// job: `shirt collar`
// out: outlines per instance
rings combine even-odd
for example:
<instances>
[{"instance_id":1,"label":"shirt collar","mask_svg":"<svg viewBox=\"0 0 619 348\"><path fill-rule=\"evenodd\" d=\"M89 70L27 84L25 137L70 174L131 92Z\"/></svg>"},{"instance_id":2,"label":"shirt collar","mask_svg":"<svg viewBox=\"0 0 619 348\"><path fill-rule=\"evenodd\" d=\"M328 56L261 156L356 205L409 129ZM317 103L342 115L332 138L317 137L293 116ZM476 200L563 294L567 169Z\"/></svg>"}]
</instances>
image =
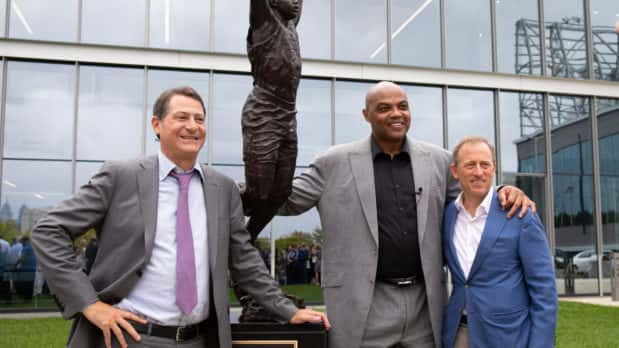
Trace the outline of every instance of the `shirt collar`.
<instances>
[{"instance_id":1,"label":"shirt collar","mask_svg":"<svg viewBox=\"0 0 619 348\"><path fill-rule=\"evenodd\" d=\"M164 154L160 151L158 152L159 170L159 181L162 181L166 179L170 173L173 170L179 173L185 172L173 162ZM200 175L201 180L204 182L205 177L201 167L197 160L194 165L193 170L196 170Z\"/></svg>"},{"instance_id":2,"label":"shirt collar","mask_svg":"<svg viewBox=\"0 0 619 348\"><path fill-rule=\"evenodd\" d=\"M384 153L384 151L380 148L373 135L371 138L371 145L372 157L374 158L379 154ZM401 154L403 152L408 154L407 137L405 137L402 143L400 150Z\"/></svg>"},{"instance_id":3,"label":"shirt collar","mask_svg":"<svg viewBox=\"0 0 619 348\"><path fill-rule=\"evenodd\" d=\"M481 214L488 214L491 204L494 191L494 187L491 187L479 206L476 210L475 216L479 216ZM459 213L460 211L466 211L462 202L463 192L461 192L456 199L454 203Z\"/></svg>"}]
</instances>

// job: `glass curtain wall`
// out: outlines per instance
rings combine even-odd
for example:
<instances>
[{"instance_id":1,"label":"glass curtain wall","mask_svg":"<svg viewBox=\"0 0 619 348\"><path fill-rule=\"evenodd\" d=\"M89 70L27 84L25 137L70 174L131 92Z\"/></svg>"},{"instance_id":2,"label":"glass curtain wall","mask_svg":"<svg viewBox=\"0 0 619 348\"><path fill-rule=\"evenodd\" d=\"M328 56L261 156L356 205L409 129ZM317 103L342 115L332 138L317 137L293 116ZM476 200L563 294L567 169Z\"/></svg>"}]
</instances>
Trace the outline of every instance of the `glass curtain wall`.
<instances>
[{"instance_id":1,"label":"glass curtain wall","mask_svg":"<svg viewBox=\"0 0 619 348\"><path fill-rule=\"evenodd\" d=\"M596 242L596 230L593 222L594 204L592 148L591 139L591 119L589 98L563 95L550 95L549 100L552 156L555 240L555 254L563 259L563 264L557 264L558 293L566 295L598 293Z\"/></svg>"},{"instance_id":2,"label":"glass curtain wall","mask_svg":"<svg viewBox=\"0 0 619 348\"><path fill-rule=\"evenodd\" d=\"M602 80L619 81L619 6L616 1L600 0L590 0L590 10L592 30L593 64L593 78Z\"/></svg>"},{"instance_id":3,"label":"glass curtain wall","mask_svg":"<svg viewBox=\"0 0 619 348\"><path fill-rule=\"evenodd\" d=\"M467 70L492 71L491 20L490 2L486 0L472 0L468 1L452 0L445 0L445 32L446 62L447 68Z\"/></svg>"},{"instance_id":4,"label":"glass curtain wall","mask_svg":"<svg viewBox=\"0 0 619 348\"><path fill-rule=\"evenodd\" d=\"M607 294L610 292L610 260L611 252L619 252L619 156L616 155L619 153L619 99L608 99L598 98L596 104L596 112L598 132L600 179L601 207L603 245L602 262L603 292Z\"/></svg>"},{"instance_id":5,"label":"glass curtain wall","mask_svg":"<svg viewBox=\"0 0 619 348\"><path fill-rule=\"evenodd\" d=\"M580 79L584 79L588 78L588 71L584 8L584 4L583 0L544 0L544 19L546 47L546 72L548 76Z\"/></svg>"},{"instance_id":6,"label":"glass curtain wall","mask_svg":"<svg viewBox=\"0 0 619 348\"><path fill-rule=\"evenodd\" d=\"M12 0L10 12L9 37L21 39L36 40L73 42L77 41L78 15L78 0L51 1L29 0ZM4 14L5 3L3 0L0 5ZM4 17L1 21L4 29Z\"/></svg>"},{"instance_id":7,"label":"glass curtain wall","mask_svg":"<svg viewBox=\"0 0 619 348\"><path fill-rule=\"evenodd\" d=\"M495 2L496 16L496 35L497 67L498 72L533 75L540 75L542 70L541 55L541 43L540 26L537 0L503 0Z\"/></svg>"},{"instance_id":8,"label":"glass curtain wall","mask_svg":"<svg viewBox=\"0 0 619 348\"><path fill-rule=\"evenodd\" d=\"M390 30L392 55L391 53L391 63L404 65L440 68L441 64L440 7L439 1L427 0L391 0L391 26Z\"/></svg>"},{"instance_id":9,"label":"glass curtain wall","mask_svg":"<svg viewBox=\"0 0 619 348\"><path fill-rule=\"evenodd\" d=\"M149 47L204 51L209 49L210 16L211 1L207 0L185 0L181 1L167 0L150 0L149 41Z\"/></svg>"}]
</instances>

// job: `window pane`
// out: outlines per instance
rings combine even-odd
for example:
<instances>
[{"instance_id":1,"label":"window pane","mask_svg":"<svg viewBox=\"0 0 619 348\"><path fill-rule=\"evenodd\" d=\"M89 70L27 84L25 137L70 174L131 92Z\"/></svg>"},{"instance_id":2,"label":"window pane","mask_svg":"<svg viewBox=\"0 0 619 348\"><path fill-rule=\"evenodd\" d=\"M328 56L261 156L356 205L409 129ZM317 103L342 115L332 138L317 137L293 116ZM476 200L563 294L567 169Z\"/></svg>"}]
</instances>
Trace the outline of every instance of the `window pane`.
<instances>
[{"instance_id":1,"label":"window pane","mask_svg":"<svg viewBox=\"0 0 619 348\"><path fill-rule=\"evenodd\" d=\"M391 9L392 22L391 26L392 48L392 62L396 64L431 67L441 67L440 36L440 10L439 1L415 0L392 0Z\"/></svg>"},{"instance_id":2,"label":"window pane","mask_svg":"<svg viewBox=\"0 0 619 348\"><path fill-rule=\"evenodd\" d=\"M214 5L214 13L213 17L214 29L213 42L215 51L246 54L246 38L249 27L249 0L215 0Z\"/></svg>"},{"instance_id":3,"label":"window pane","mask_svg":"<svg viewBox=\"0 0 619 348\"><path fill-rule=\"evenodd\" d=\"M546 173L545 156L544 115L543 95L534 93L501 92L499 97L500 118L501 150L500 157L503 176L512 175L516 173Z\"/></svg>"},{"instance_id":4,"label":"window pane","mask_svg":"<svg viewBox=\"0 0 619 348\"><path fill-rule=\"evenodd\" d=\"M551 95L549 99L551 116L554 211L554 218L556 241L556 254L564 256L564 264L556 268L560 294L592 294L598 291L597 276L597 263L585 256L586 253L595 252L596 232L593 222L593 213L594 197L592 172L591 125L588 98L572 96L563 96ZM570 263L575 267L569 268Z\"/></svg>"},{"instance_id":5,"label":"window pane","mask_svg":"<svg viewBox=\"0 0 619 348\"><path fill-rule=\"evenodd\" d=\"M52 207L71 194L71 162L26 161L6 160L3 163L2 192L0 214L2 223L10 220L14 221L19 231L25 233L30 232L36 221L40 218Z\"/></svg>"},{"instance_id":6,"label":"window pane","mask_svg":"<svg viewBox=\"0 0 619 348\"><path fill-rule=\"evenodd\" d=\"M599 147L601 206L604 252L604 256L602 264L603 268L603 276L604 292L610 292L610 261L608 252L613 251L619 251L619 156L616 155L619 153L619 99L598 99L596 104L598 127Z\"/></svg>"},{"instance_id":7,"label":"window pane","mask_svg":"<svg viewBox=\"0 0 619 348\"><path fill-rule=\"evenodd\" d=\"M11 0L11 7L9 37L13 38L76 42L77 37L78 0L49 1L31 0Z\"/></svg>"},{"instance_id":8,"label":"window pane","mask_svg":"<svg viewBox=\"0 0 619 348\"><path fill-rule=\"evenodd\" d=\"M537 0L502 0L496 2L496 26L497 32L496 36L497 46L497 63L499 72L509 73L539 75L541 74L540 33L539 27L538 4Z\"/></svg>"},{"instance_id":9,"label":"window pane","mask_svg":"<svg viewBox=\"0 0 619 348\"><path fill-rule=\"evenodd\" d=\"M72 158L75 84L75 66L71 65L21 62L9 61L7 68L7 80L4 143L4 157L11 157L62 159L68 159Z\"/></svg>"},{"instance_id":10,"label":"window pane","mask_svg":"<svg viewBox=\"0 0 619 348\"><path fill-rule=\"evenodd\" d=\"M335 58L339 60L368 62L377 63L386 63L387 59L387 48L386 44L387 32L386 18L387 20L386 1L382 0L369 0L363 1L361 5L358 0L336 0Z\"/></svg>"},{"instance_id":11,"label":"window pane","mask_svg":"<svg viewBox=\"0 0 619 348\"><path fill-rule=\"evenodd\" d=\"M158 70L152 69L148 71L148 101L147 108L146 137L145 141L146 145L146 155L158 154L159 146L159 142L157 141L151 125L151 119L154 104L159 95L168 89L183 86L189 86L195 89L199 93L202 98L206 108L208 104L208 94L209 74L202 72L174 71L170 70ZM199 154L198 161L205 164L208 160L206 142ZM212 116L207 114L207 118Z\"/></svg>"},{"instance_id":12,"label":"window pane","mask_svg":"<svg viewBox=\"0 0 619 348\"><path fill-rule=\"evenodd\" d=\"M371 129L368 123L366 122L362 113L365 101L365 96L368 90L373 84L368 83L341 81L336 81L335 86L335 144L345 143L367 137L371 134Z\"/></svg>"},{"instance_id":13,"label":"window pane","mask_svg":"<svg viewBox=\"0 0 619 348\"><path fill-rule=\"evenodd\" d=\"M426 141L443 147L443 118L442 95L442 89L435 87L429 87L402 85L402 87L406 92L409 100L411 113L411 123L408 136L420 140Z\"/></svg>"},{"instance_id":14,"label":"window pane","mask_svg":"<svg viewBox=\"0 0 619 348\"><path fill-rule=\"evenodd\" d=\"M6 8L7 0L0 0L0 36L4 37L5 35L5 30L6 12Z\"/></svg>"},{"instance_id":15,"label":"window pane","mask_svg":"<svg viewBox=\"0 0 619 348\"><path fill-rule=\"evenodd\" d=\"M313 0L311 1L304 1L300 23L297 28L299 34L299 38L301 50L301 56L304 58L309 58L330 59L331 55L331 0Z\"/></svg>"},{"instance_id":16,"label":"window pane","mask_svg":"<svg viewBox=\"0 0 619 348\"><path fill-rule=\"evenodd\" d=\"M327 149L331 144L331 81L327 80L301 79L297 97L297 118L298 148L297 165L308 165L317 154Z\"/></svg>"},{"instance_id":17,"label":"window pane","mask_svg":"<svg viewBox=\"0 0 619 348\"><path fill-rule=\"evenodd\" d=\"M141 144L144 115L144 69L102 67L96 66L81 66L80 71L78 114L77 160L105 160L131 158L141 154Z\"/></svg>"},{"instance_id":18,"label":"window pane","mask_svg":"<svg viewBox=\"0 0 619 348\"><path fill-rule=\"evenodd\" d=\"M213 162L219 164L243 164L242 155L243 150L242 146L241 123L242 109L246 99L252 88L252 77L248 75L215 74L214 77L212 128L213 146Z\"/></svg>"},{"instance_id":19,"label":"window pane","mask_svg":"<svg viewBox=\"0 0 619 348\"><path fill-rule=\"evenodd\" d=\"M145 38L145 30L146 0L132 0L129 5L127 1L121 0L109 0L105 1L91 0L82 0L82 34L81 38L82 42L131 46L144 46Z\"/></svg>"},{"instance_id":20,"label":"window pane","mask_svg":"<svg viewBox=\"0 0 619 348\"><path fill-rule=\"evenodd\" d=\"M445 17L446 22L445 26L446 38L446 62L448 68L472 70L491 71L492 69L490 10L490 3L486 0L473 0L469 1L451 0L445 0Z\"/></svg>"},{"instance_id":21,"label":"window pane","mask_svg":"<svg viewBox=\"0 0 619 348\"><path fill-rule=\"evenodd\" d=\"M587 69L586 36L584 27L583 0L544 0L544 13L546 45L547 74L551 76L564 77L583 79L588 77Z\"/></svg>"},{"instance_id":22,"label":"window pane","mask_svg":"<svg viewBox=\"0 0 619 348\"><path fill-rule=\"evenodd\" d=\"M210 7L211 5L209 0L185 0L181 1L167 0L150 0L150 35L149 46L154 47L206 51L209 47L209 25Z\"/></svg>"},{"instance_id":23,"label":"window pane","mask_svg":"<svg viewBox=\"0 0 619 348\"><path fill-rule=\"evenodd\" d=\"M74 190L75 191L79 190L80 187L88 183L91 178L102 168L103 162L76 162L76 176Z\"/></svg>"},{"instance_id":24,"label":"window pane","mask_svg":"<svg viewBox=\"0 0 619 348\"><path fill-rule=\"evenodd\" d=\"M593 41L593 64L594 78L599 79L615 81L619 80L618 60L619 54L619 7L615 1L609 0L590 0Z\"/></svg>"},{"instance_id":25,"label":"window pane","mask_svg":"<svg viewBox=\"0 0 619 348\"><path fill-rule=\"evenodd\" d=\"M489 91L458 89L450 89L448 91L448 147L451 151L463 137L470 136L480 136L485 138L493 145L495 141L494 130L494 108L493 93Z\"/></svg>"}]
</instances>

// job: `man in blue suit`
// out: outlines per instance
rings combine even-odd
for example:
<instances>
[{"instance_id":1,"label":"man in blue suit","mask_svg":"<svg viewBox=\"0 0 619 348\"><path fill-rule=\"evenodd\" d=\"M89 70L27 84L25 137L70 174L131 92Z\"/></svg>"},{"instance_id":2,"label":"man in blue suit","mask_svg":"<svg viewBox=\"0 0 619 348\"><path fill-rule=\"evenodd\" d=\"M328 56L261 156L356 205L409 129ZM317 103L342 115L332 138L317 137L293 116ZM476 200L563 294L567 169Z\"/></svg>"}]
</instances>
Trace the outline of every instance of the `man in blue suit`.
<instances>
[{"instance_id":1,"label":"man in blue suit","mask_svg":"<svg viewBox=\"0 0 619 348\"><path fill-rule=\"evenodd\" d=\"M443 226L443 241L445 258L452 275L453 290L445 311L443 334L443 347L493 348L538 347L543 348L554 347L555 330L557 314L557 297L552 260L543 228L538 216L529 211L522 219L507 219L507 212L502 210L492 186L495 169L495 150L487 140L477 137L469 137L462 140L454 149L451 170L454 177L460 182L462 193L446 207Z\"/></svg>"}]
</instances>

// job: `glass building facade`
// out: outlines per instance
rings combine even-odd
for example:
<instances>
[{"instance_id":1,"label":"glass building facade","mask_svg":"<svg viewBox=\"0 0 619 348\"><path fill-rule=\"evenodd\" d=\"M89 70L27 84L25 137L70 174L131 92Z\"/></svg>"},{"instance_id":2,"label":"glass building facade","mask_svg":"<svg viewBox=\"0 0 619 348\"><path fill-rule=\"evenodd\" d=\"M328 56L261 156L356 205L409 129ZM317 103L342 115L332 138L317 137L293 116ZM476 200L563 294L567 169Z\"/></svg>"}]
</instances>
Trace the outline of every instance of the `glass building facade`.
<instances>
[{"instance_id":1,"label":"glass building facade","mask_svg":"<svg viewBox=\"0 0 619 348\"><path fill-rule=\"evenodd\" d=\"M304 67L297 100L299 144L298 172L303 171L317 154L334 145L368 136L371 130L361 114L367 89L378 80L394 80L408 92L412 110L411 136L451 149L462 136L474 134L488 138L498 149L497 184L516 184L537 202L555 260L558 289L561 295L583 294L602 295L609 292L609 253L619 250L619 4L612 0L410 0L305 0L302 18L298 28ZM149 124L152 106L161 91L179 85L191 85L205 98L207 112L207 142L198 159L243 182L241 111L252 82L245 50L250 0L135 0L130 2L114 0L0 0L0 237L10 242L28 235L38 218L89 180L104 161L154 154L159 148ZM320 243L320 222L316 210L297 217L276 217L261 235L265 252L290 240ZM0 310L20 306L44 307L53 305L46 297L45 280L33 271L31 288L13 293L8 305L0 298ZM278 249L273 270L282 283L286 282L285 253ZM87 240L75 241L78 255Z\"/></svg>"}]
</instances>

